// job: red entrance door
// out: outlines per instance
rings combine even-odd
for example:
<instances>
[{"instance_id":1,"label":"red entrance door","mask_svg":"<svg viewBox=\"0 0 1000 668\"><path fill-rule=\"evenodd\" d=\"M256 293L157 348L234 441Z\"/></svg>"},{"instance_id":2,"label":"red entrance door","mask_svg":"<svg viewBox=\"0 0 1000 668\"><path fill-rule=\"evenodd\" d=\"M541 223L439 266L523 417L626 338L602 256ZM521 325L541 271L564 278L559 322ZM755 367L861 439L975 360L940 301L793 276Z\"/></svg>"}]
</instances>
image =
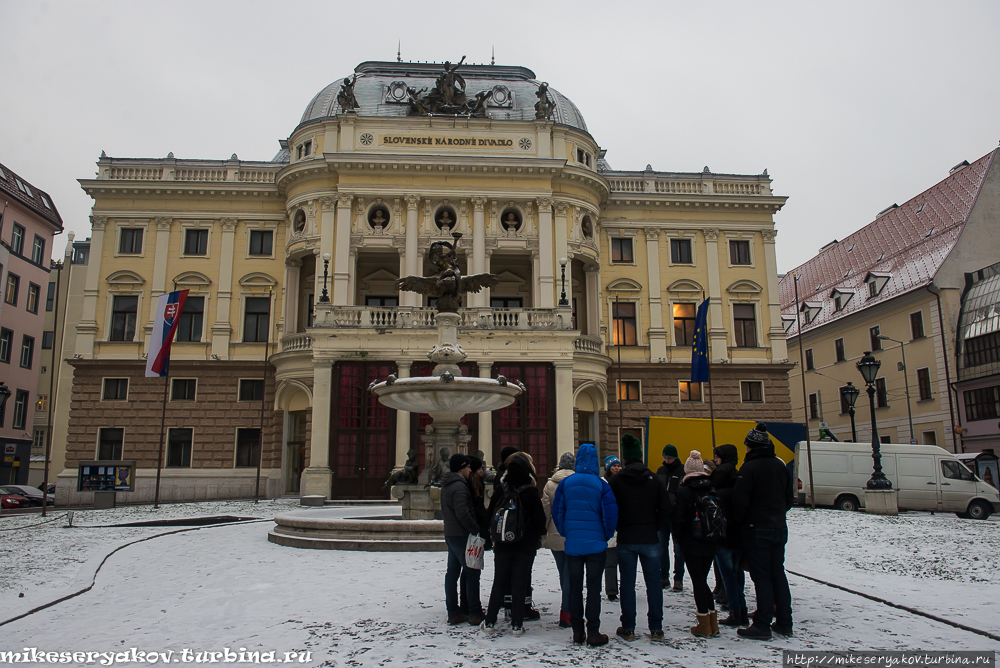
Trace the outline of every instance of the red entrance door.
<instances>
[{"instance_id":1,"label":"red entrance door","mask_svg":"<svg viewBox=\"0 0 1000 668\"><path fill-rule=\"evenodd\" d=\"M504 447L512 446L531 455L536 469L536 479L539 485L544 485L557 462L554 367L549 364L518 364L494 363L492 375L503 375L510 381L520 380L525 386L527 391L518 397L512 405L495 412L493 416L493 449L498 454Z\"/></svg>"},{"instance_id":2,"label":"red entrance door","mask_svg":"<svg viewBox=\"0 0 1000 668\"><path fill-rule=\"evenodd\" d=\"M332 419L330 458L333 474L332 499L368 499L387 498L389 493L381 487L392 469L395 457L395 427L396 411L379 403L375 394L366 391L372 380L383 380L397 369L393 362L340 362L335 365L331 415Z\"/></svg>"}]
</instances>

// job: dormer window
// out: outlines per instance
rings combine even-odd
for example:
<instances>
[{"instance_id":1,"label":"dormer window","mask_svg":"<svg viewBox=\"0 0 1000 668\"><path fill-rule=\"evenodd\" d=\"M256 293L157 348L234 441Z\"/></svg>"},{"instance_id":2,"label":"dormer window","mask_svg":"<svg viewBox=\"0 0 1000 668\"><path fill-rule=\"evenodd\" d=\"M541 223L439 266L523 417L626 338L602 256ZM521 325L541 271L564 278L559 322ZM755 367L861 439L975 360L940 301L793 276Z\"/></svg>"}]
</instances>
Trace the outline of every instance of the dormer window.
<instances>
[{"instance_id":1,"label":"dormer window","mask_svg":"<svg viewBox=\"0 0 1000 668\"><path fill-rule=\"evenodd\" d=\"M834 295L834 303L835 311L839 311L843 309L842 297L839 293Z\"/></svg>"},{"instance_id":2,"label":"dormer window","mask_svg":"<svg viewBox=\"0 0 1000 668\"><path fill-rule=\"evenodd\" d=\"M869 272L865 278L865 282L867 289L868 299L872 299L879 295L892 276L886 273Z\"/></svg>"},{"instance_id":3,"label":"dormer window","mask_svg":"<svg viewBox=\"0 0 1000 668\"><path fill-rule=\"evenodd\" d=\"M842 310L854 295L854 291L842 291L838 289L834 289L829 295L833 299L835 312Z\"/></svg>"},{"instance_id":4,"label":"dormer window","mask_svg":"<svg viewBox=\"0 0 1000 668\"><path fill-rule=\"evenodd\" d=\"M803 324L809 324L813 322L822 310L822 303L816 302L805 302L801 308L803 315Z\"/></svg>"},{"instance_id":5,"label":"dormer window","mask_svg":"<svg viewBox=\"0 0 1000 668\"><path fill-rule=\"evenodd\" d=\"M868 298L874 298L877 294L877 286L875 280L871 280L867 281L868 294Z\"/></svg>"}]
</instances>

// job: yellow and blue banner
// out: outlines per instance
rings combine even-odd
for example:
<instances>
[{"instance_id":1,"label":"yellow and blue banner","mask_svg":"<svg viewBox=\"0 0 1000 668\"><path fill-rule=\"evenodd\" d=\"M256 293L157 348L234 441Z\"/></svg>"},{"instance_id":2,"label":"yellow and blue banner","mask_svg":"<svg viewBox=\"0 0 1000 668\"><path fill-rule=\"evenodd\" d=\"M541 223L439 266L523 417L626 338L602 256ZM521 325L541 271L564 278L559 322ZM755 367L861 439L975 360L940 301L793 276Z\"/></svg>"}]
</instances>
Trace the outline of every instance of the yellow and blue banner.
<instances>
[{"instance_id":1,"label":"yellow and blue banner","mask_svg":"<svg viewBox=\"0 0 1000 668\"><path fill-rule=\"evenodd\" d=\"M668 443L675 446L682 461L686 460L692 450L699 450L705 460L712 458L712 421L707 419L660 417L648 417L647 422L647 464L654 472L662 463L662 449ZM788 464L794 459L796 443L806 440L807 432L804 424L791 422L764 422L774 444L776 455ZM729 443L737 447L740 465L744 461L746 452L744 441L748 432L755 427L756 421L750 420L715 419L716 445Z\"/></svg>"}]
</instances>

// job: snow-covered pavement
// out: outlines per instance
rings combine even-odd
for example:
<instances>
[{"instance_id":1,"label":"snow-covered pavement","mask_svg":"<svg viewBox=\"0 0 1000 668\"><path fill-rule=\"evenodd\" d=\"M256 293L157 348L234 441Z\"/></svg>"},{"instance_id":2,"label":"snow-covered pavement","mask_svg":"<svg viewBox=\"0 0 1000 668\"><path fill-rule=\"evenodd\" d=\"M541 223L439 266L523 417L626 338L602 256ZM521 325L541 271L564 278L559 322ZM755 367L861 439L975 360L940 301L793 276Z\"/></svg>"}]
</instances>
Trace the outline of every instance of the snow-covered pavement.
<instances>
[{"instance_id":1,"label":"snow-covered pavement","mask_svg":"<svg viewBox=\"0 0 1000 668\"><path fill-rule=\"evenodd\" d=\"M618 622L618 604L604 602L603 630L612 635L611 644L599 650L571 645L569 631L558 628L558 580L550 552L540 549L533 574L537 606L544 612L541 621L528 623L522 639L505 634L487 639L469 626L449 627L444 622L444 553L366 553L300 550L267 543L268 522L204 528L165 535L127 546L108 558L90 591L0 627L0 651L30 647L59 651L123 652L135 647L145 651L240 651L312 652L308 665L347 666L751 666L779 664L781 650L995 650L1000 642L799 577L791 576L796 637L761 643L738 639L730 628L717 639L697 640L687 631L694 621L692 594L665 592L665 641L654 644L647 636L630 643L612 636ZM910 515L883 519L859 513L794 510L790 515L789 569L940 615L997 634L996 575L1000 570L1000 521L977 522L946 516ZM0 548L6 567L0 575L0 621L88 585L103 557L124 543L175 530L166 528L65 529L63 520L23 530L0 532ZM291 508L287 502L238 503L167 506L156 512L136 508L78 513L75 523L92 525L182 515L228 515L267 517ZM344 517L389 513L384 507L343 509ZM0 530L39 521L36 516L0 519ZM482 591L488 597L492 562L488 556ZM645 632L644 597L639 593L639 631Z\"/></svg>"}]
</instances>

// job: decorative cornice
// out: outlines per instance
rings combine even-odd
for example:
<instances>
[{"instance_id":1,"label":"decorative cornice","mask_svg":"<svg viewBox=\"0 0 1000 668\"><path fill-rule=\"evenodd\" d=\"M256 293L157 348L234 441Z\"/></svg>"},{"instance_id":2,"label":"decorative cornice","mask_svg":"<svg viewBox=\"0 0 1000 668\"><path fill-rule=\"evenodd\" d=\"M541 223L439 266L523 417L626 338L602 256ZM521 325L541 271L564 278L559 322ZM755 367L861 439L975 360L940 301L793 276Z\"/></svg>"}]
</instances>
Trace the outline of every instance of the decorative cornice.
<instances>
[{"instance_id":1,"label":"decorative cornice","mask_svg":"<svg viewBox=\"0 0 1000 668\"><path fill-rule=\"evenodd\" d=\"M719 230L715 228L706 228L703 232L706 239L708 241L714 242L717 241L719 234Z\"/></svg>"},{"instance_id":2,"label":"decorative cornice","mask_svg":"<svg viewBox=\"0 0 1000 668\"><path fill-rule=\"evenodd\" d=\"M233 218L222 218L220 221L222 228L224 232L235 232L237 224L237 219Z\"/></svg>"}]
</instances>

